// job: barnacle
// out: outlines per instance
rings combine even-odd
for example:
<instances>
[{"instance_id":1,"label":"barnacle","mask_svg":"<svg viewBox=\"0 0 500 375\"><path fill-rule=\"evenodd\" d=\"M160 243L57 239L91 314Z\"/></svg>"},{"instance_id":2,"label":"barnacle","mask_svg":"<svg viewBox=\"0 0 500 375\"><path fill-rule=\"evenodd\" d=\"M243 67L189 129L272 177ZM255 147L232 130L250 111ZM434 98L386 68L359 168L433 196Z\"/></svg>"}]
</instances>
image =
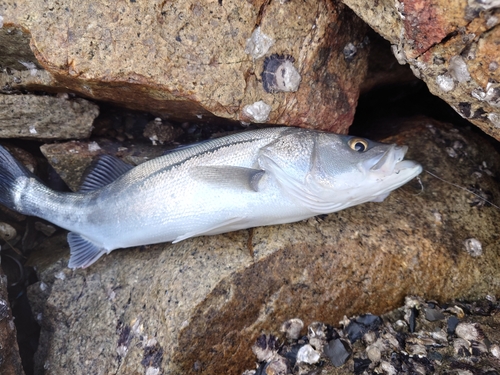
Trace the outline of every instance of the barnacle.
<instances>
[{"instance_id":1,"label":"barnacle","mask_svg":"<svg viewBox=\"0 0 500 375\"><path fill-rule=\"evenodd\" d=\"M273 54L265 59L262 75L262 79L264 90L269 93L284 92L293 92L297 91L301 81L301 76L293 64L295 60L292 56Z\"/></svg>"}]
</instances>

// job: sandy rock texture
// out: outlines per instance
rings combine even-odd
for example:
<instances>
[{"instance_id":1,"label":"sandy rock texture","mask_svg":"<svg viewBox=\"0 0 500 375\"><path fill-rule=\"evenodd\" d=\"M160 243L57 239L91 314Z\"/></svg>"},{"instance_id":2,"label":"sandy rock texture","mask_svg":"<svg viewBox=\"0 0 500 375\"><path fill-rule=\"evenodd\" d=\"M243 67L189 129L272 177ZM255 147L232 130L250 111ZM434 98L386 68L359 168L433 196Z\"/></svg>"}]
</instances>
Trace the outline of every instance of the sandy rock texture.
<instances>
[{"instance_id":1,"label":"sandy rock texture","mask_svg":"<svg viewBox=\"0 0 500 375\"><path fill-rule=\"evenodd\" d=\"M24 375L24 373L19 355L19 351L16 336L16 330L10 306L8 301L7 282L7 278L0 266L0 373L4 375Z\"/></svg>"},{"instance_id":2,"label":"sandy rock texture","mask_svg":"<svg viewBox=\"0 0 500 375\"><path fill-rule=\"evenodd\" d=\"M46 374L84 374L93 373L236 374L254 366L254 357L250 348L262 332L270 332L290 318L301 317L306 326L315 320L335 325L344 317L367 312L381 314L399 306L406 295L412 294L442 301L458 298L478 298L485 295L500 296L500 243L497 228L500 217L500 210L469 192L449 184L460 185L493 202L499 202L500 194L495 178L500 174L500 158L489 142L466 129L461 130L425 119L417 119L404 125L396 137L389 140L410 146L409 157L420 161L436 178L425 172L417 179L394 192L382 203L369 203L337 213L293 224L258 228L214 236L189 239L176 244L166 244L114 251L87 269L74 271L65 267L69 256L64 234L48 238L30 260L39 272L40 282L45 284L46 300L33 303L34 313L43 315L41 343L37 357L37 368L46 368ZM39 295L40 284L32 284L30 292Z\"/></svg>"},{"instance_id":3,"label":"sandy rock texture","mask_svg":"<svg viewBox=\"0 0 500 375\"><path fill-rule=\"evenodd\" d=\"M72 139L87 138L91 135L93 121L99 113L97 105L80 98L71 99L59 97L28 95L0 95L0 138L25 138L48 139Z\"/></svg>"},{"instance_id":4,"label":"sandy rock texture","mask_svg":"<svg viewBox=\"0 0 500 375\"><path fill-rule=\"evenodd\" d=\"M500 36L500 10L498 2L467 0L451 1L441 0L406 0L400 1L384 0L373 2L354 0L342 0L377 32L391 42L394 54L401 64L409 64L416 76L424 80L432 93L446 101L461 115L495 138L500 140L500 47L498 43Z\"/></svg>"},{"instance_id":5,"label":"sandy rock texture","mask_svg":"<svg viewBox=\"0 0 500 375\"><path fill-rule=\"evenodd\" d=\"M169 2L154 0L145 2L123 1L112 7L105 3L90 1L49 2L13 1L0 2L0 14L3 18L2 49L28 41L34 57L24 59L44 68L48 73L37 77L12 73L15 78L3 77L10 90L45 86L50 91L74 91L84 96L116 103L125 106L185 120L220 117L251 122L283 123L345 132L352 121L361 83L365 75L368 50L365 38L366 26L348 7L335 1L318 0L305 2L256 0L243 2L234 0ZM265 59L274 55L290 58L294 68L300 76L298 90L289 92L267 92L263 86L262 77ZM10 61L18 70L20 57L10 56ZM261 101L266 104L255 111L250 106Z\"/></svg>"}]
</instances>

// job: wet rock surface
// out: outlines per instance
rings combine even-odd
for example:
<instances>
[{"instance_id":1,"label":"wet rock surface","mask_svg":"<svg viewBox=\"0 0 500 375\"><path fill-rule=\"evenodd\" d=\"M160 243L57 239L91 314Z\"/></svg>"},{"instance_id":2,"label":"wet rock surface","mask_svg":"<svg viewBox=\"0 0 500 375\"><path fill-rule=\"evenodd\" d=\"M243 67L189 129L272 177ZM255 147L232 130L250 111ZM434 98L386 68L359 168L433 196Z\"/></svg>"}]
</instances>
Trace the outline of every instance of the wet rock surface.
<instances>
[{"instance_id":1,"label":"wet rock surface","mask_svg":"<svg viewBox=\"0 0 500 375\"><path fill-rule=\"evenodd\" d=\"M497 328L499 323L500 307L495 298L490 296L473 303L462 301L453 301L441 305L434 301L426 301L418 297L410 296L405 298L405 305L378 317L370 314L366 314L349 318L345 317L334 326L319 322L312 322L299 338L291 339L282 337L275 331L271 334L260 336L252 349L262 347L264 343L273 342L272 354L266 358L256 356L258 362L255 370L246 370L243 375L254 375L269 374L269 369L274 369L276 363L284 363L286 368L281 374L320 374L330 375L353 374L498 374L500 367L500 354L499 350L500 334ZM310 351L311 345L315 347L317 355L310 361L304 361L303 352ZM429 319L428 310L438 311L440 315L439 319ZM323 333L321 340L317 340L318 327ZM359 333L353 337L353 331Z\"/></svg>"},{"instance_id":2,"label":"wet rock surface","mask_svg":"<svg viewBox=\"0 0 500 375\"><path fill-rule=\"evenodd\" d=\"M500 281L500 251L497 227L500 211L486 201L497 202L500 196L496 179L500 172L498 155L488 141L465 128L455 128L426 118L406 122L389 140L410 146L409 157L422 163L426 171L416 180L394 192L382 203L369 203L337 213L293 224L259 228L215 236L194 238L175 244L164 244L115 251L87 269L75 271L65 268L69 255L63 232L43 239L29 261L38 269L39 282L30 287L34 311L41 316L42 331L36 365L38 372L84 374L101 371L119 373L238 373L254 367L255 358L250 347L263 332L274 332L280 324L296 316L307 326L316 321L335 326L346 316L370 313L379 315L398 307L406 295L423 295L427 300L449 301L455 298L477 299L487 295L498 296ZM366 328L385 326L365 315L362 320L354 319L345 325L347 336L334 337L331 331L321 326L316 327L307 347L300 352L301 362L311 366L321 352L317 346L326 339L328 344L327 357L339 362L352 359L350 338L367 335ZM446 312L426 304L422 314L429 320L441 322ZM272 365L275 372L292 370L287 362L277 358ZM296 323L281 327L291 339L296 336ZM370 352L372 364L379 357L375 346ZM270 359L277 345L267 343ZM367 367L366 356L356 366ZM386 354L380 349L380 367ZM415 354L422 348L416 343Z\"/></svg>"},{"instance_id":3,"label":"wet rock surface","mask_svg":"<svg viewBox=\"0 0 500 375\"><path fill-rule=\"evenodd\" d=\"M394 54L401 64L409 64L415 75L426 82L431 92L444 100L465 118L496 138L500 140L499 65L500 50L498 43L500 36L499 20L500 14L498 3L493 2L473 1L420 0L402 1L382 0L368 4L364 1L352 0L342 1L353 10L378 33L391 42Z\"/></svg>"},{"instance_id":4,"label":"wet rock surface","mask_svg":"<svg viewBox=\"0 0 500 375\"><path fill-rule=\"evenodd\" d=\"M0 95L0 138L24 138L49 139L73 139L88 138L91 133L94 119L98 116L99 111L98 106L86 100L79 98L75 98L27 95Z\"/></svg>"},{"instance_id":5,"label":"wet rock surface","mask_svg":"<svg viewBox=\"0 0 500 375\"><path fill-rule=\"evenodd\" d=\"M10 54L1 67L22 70L42 67L47 74L22 75L6 71L0 79L4 92L30 90L77 92L84 96L183 120L194 120L201 116L207 121L217 116L234 120L288 124L345 132L352 121L361 83L366 71L368 48L365 25L350 9L338 2L319 0L310 2L266 1L246 2L226 0L222 1L191 1L176 3L154 1L146 3L133 1L121 3L116 9L91 1L72 1L65 4L22 1L7 1L0 3L0 13L3 18L3 36L0 40L2 49L13 51L19 43L23 48L19 56ZM269 92L264 89L264 60L274 54L291 56L294 60L295 78L287 81L291 89ZM242 109L262 100L269 108L269 112L252 114ZM28 40L32 57L26 50ZM28 67L18 61L28 62Z\"/></svg>"}]
</instances>

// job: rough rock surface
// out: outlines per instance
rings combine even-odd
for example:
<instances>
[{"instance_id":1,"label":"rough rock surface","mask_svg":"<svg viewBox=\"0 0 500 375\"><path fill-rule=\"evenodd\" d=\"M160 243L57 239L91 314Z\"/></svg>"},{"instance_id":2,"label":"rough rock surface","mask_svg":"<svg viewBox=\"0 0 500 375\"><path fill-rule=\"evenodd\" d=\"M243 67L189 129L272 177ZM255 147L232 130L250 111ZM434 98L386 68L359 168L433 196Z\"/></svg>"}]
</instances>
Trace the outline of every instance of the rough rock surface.
<instances>
[{"instance_id":1,"label":"rough rock surface","mask_svg":"<svg viewBox=\"0 0 500 375\"><path fill-rule=\"evenodd\" d=\"M393 45L393 52L401 64L409 63L415 75L425 81L431 92L449 103L457 112L489 134L500 140L500 46L497 42L500 38L500 10L498 2L467 0L454 1L442 0L405 0L401 1L383 0L368 3L362 0L341 0L351 8L366 22Z\"/></svg>"},{"instance_id":2,"label":"rough rock surface","mask_svg":"<svg viewBox=\"0 0 500 375\"><path fill-rule=\"evenodd\" d=\"M3 375L24 375L24 371L23 371L17 342L15 326L8 300L7 283L7 278L0 266L0 373Z\"/></svg>"},{"instance_id":3,"label":"rough rock surface","mask_svg":"<svg viewBox=\"0 0 500 375\"><path fill-rule=\"evenodd\" d=\"M301 317L306 325L316 320L336 325L345 316L368 312L379 314L399 306L408 293L445 302L453 298L478 298L487 294L500 296L500 243L497 228L500 217L500 210L467 191L453 186L424 172L419 179L394 192L382 203L369 203L337 213L293 224L258 228L215 236L194 238L175 244L164 244L115 251L87 269L74 271L66 268L68 254L64 236L50 237L30 261L39 271L40 280L48 286L46 302L32 306L36 313L43 312L41 343L36 366L48 368L48 374L133 373L202 373L206 374L239 373L255 364L250 348L262 331L270 331L290 318ZM410 146L409 156L421 162L425 168L441 178L469 189L493 202L499 202L500 192L494 178L500 174L499 156L487 141L467 131L421 119L411 122L394 140Z\"/></svg>"},{"instance_id":4,"label":"rough rock surface","mask_svg":"<svg viewBox=\"0 0 500 375\"><path fill-rule=\"evenodd\" d=\"M0 138L26 138L49 139L71 139L88 138L92 130L93 121L99 113L98 106L84 99L77 98L71 100L61 97L26 95L0 95Z\"/></svg>"},{"instance_id":5,"label":"rough rock surface","mask_svg":"<svg viewBox=\"0 0 500 375\"><path fill-rule=\"evenodd\" d=\"M77 191L81 184L81 179L92 162L97 157L105 153L122 158L126 162L132 165L137 165L150 159L161 156L166 149L142 144L136 146L132 145L128 147L121 147L121 143L111 141L104 139L97 139L89 142L81 141L75 141L63 143L46 144L40 147L42 152L59 175L72 191Z\"/></svg>"},{"instance_id":6,"label":"rough rock surface","mask_svg":"<svg viewBox=\"0 0 500 375\"><path fill-rule=\"evenodd\" d=\"M48 90L72 90L89 97L109 101L133 108L184 119L208 118L213 115L236 120L253 121L242 113L243 107L262 100L272 108L267 122L306 126L345 132L352 121L361 83L365 73L368 50L365 39L366 26L350 9L340 3L322 0L304 2L286 1L262 1L242 2L238 0L166 2L157 0L148 2L124 1L111 8L105 3L88 0L63 2L9 1L0 3L5 38L0 39L2 49L19 42L19 30L25 32L24 45L27 39L39 65L48 72L48 76L31 77L5 78L8 90L39 87L50 83ZM290 55L295 59L294 65L302 77L298 91L269 93L264 90L261 77L265 58L273 54ZM271 41L268 51L258 42L257 48L247 48L247 42L258 27ZM11 57L19 69L20 57ZM255 49L265 52L259 56Z\"/></svg>"}]
</instances>

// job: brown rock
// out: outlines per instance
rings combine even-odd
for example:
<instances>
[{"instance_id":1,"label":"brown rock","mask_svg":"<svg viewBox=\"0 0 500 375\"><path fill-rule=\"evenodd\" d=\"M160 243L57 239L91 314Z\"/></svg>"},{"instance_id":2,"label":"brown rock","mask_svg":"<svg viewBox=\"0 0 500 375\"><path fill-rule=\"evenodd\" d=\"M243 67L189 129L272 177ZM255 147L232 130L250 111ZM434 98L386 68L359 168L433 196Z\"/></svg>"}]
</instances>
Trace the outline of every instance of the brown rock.
<instances>
[{"instance_id":1,"label":"brown rock","mask_svg":"<svg viewBox=\"0 0 500 375\"><path fill-rule=\"evenodd\" d=\"M357 0L342 0L373 28L393 45L393 52L401 64L409 64L416 76L426 82L431 92L446 101L459 113L487 133L500 140L500 68L500 47L498 43L500 36L499 26L500 10L487 3L461 0L452 2L445 0L410 0L400 1L384 0L368 3Z\"/></svg>"},{"instance_id":2,"label":"brown rock","mask_svg":"<svg viewBox=\"0 0 500 375\"><path fill-rule=\"evenodd\" d=\"M3 375L24 375L24 373L21 362L16 336L16 331L14 322L8 300L7 285L7 278L0 266L0 373Z\"/></svg>"},{"instance_id":3,"label":"brown rock","mask_svg":"<svg viewBox=\"0 0 500 375\"><path fill-rule=\"evenodd\" d=\"M217 1L155 2L124 1L115 7L109 7L104 3L87 0L60 4L22 0L3 2L0 9L3 19L3 28L12 33L24 32L37 61L49 74L38 79L27 77L16 83L10 79L8 89L20 89L49 84L48 90L71 90L91 98L113 102L121 105L183 120L210 119L213 115L235 120L258 120L242 113L244 107L262 100L272 108L267 121L345 132L352 121L361 83L366 71L367 48L364 39L366 27L344 4L323 0L303 2L287 1L266 1L244 2L232 0ZM273 54L290 55L295 59L294 65L302 77L297 92L268 93L264 90L261 76L265 57ZM262 55L246 53L247 44L257 26L271 41L268 51L257 43ZM16 45L17 39L4 38L0 45Z\"/></svg>"},{"instance_id":4,"label":"brown rock","mask_svg":"<svg viewBox=\"0 0 500 375\"><path fill-rule=\"evenodd\" d=\"M410 146L409 156L421 162L426 169L440 178L425 172L415 181L394 192L382 203L369 203L337 213L293 224L258 228L214 236L193 238L174 244L165 244L115 251L87 269L74 271L64 268L68 255L54 266L44 263L44 251L52 255L63 239L57 236L50 239L31 261L40 272L40 280L51 285L51 292L45 304L42 326L43 348L37 366L48 366L51 374L110 372L118 374L145 373L239 373L255 364L250 348L262 331L270 331L291 317L300 317L306 325L318 320L335 326L343 317L368 312L380 314L399 306L406 295L412 294L442 301L458 298L477 298L486 294L500 296L500 243L497 229L500 211L476 195L497 203L500 195L495 178L500 172L500 157L487 141L466 130L460 130L424 119L409 122L399 135L390 139ZM480 242L482 251L469 252L466 244ZM475 195L450 183L475 191Z\"/></svg>"},{"instance_id":5,"label":"brown rock","mask_svg":"<svg viewBox=\"0 0 500 375\"><path fill-rule=\"evenodd\" d=\"M0 138L7 138L63 139L88 138L91 132L93 120L97 117L99 111L96 105L86 100L78 98L70 100L63 98L47 96L23 95L0 95Z\"/></svg>"}]
</instances>

